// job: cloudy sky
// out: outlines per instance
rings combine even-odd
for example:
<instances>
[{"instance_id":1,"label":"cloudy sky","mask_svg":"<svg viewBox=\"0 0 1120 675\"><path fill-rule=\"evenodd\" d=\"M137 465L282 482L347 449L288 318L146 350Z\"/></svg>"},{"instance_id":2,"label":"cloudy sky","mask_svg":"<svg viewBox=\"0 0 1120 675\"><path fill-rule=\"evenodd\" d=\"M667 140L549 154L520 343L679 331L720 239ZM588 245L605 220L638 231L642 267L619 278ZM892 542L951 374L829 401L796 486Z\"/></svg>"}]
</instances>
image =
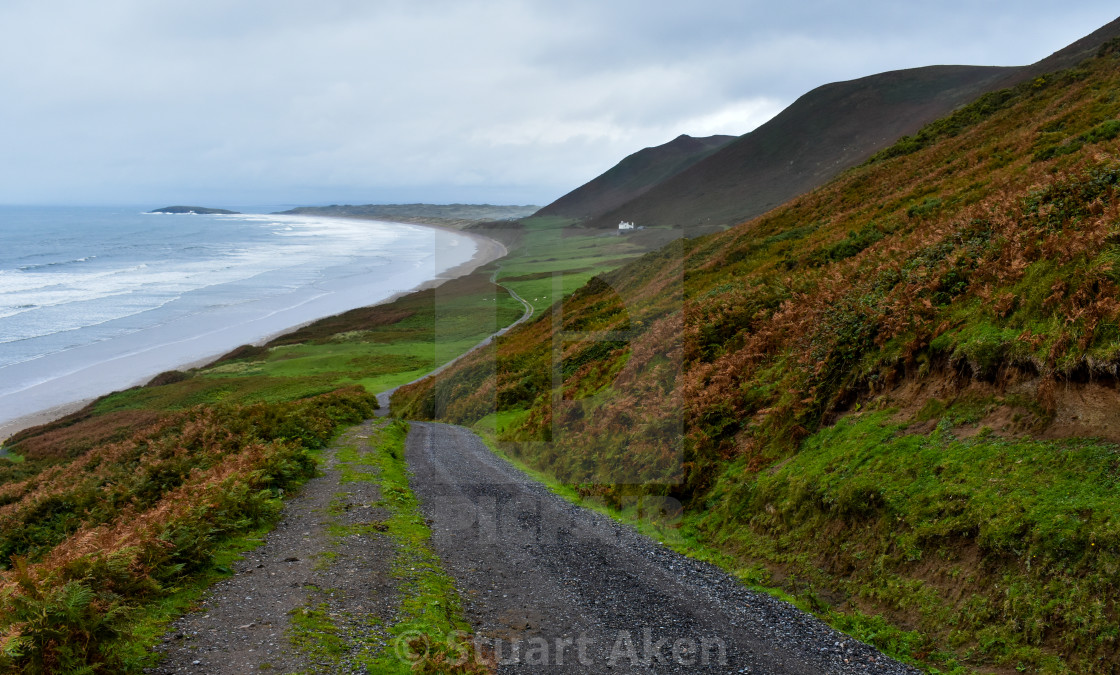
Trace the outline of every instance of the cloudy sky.
<instances>
[{"instance_id":1,"label":"cloudy sky","mask_svg":"<svg viewBox=\"0 0 1120 675\"><path fill-rule=\"evenodd\" d=\"M636 149L665 142L678 135L741 134L753 129L814 86L888 70L942 63L1020 65L1036 61L1117 17L1114 1L954 0L921 3L902 0L756 2L752 0L665 1L651 0L407 0L0 0L0 204L163 204L167 202L224 205L452 201L544 204L600 173Z\"/></svg>"}]
</instances>

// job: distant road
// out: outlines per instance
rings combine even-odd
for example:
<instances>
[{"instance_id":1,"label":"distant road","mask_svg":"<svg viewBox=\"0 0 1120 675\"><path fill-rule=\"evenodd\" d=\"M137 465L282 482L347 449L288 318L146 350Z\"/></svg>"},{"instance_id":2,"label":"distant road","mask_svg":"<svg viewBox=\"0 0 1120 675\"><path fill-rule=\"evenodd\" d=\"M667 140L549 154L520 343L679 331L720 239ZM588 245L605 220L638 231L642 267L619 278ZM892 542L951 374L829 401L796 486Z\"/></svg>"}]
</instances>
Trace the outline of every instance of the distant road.
<instances>
[{"instance_id":1,"label":"distant road","mask_svg":"<svg viewBox=\"0 0 1120 675\"><path fill-rule=\"evenodd\" d=\"M432 545L459 586L469 618L483 645L503 661L498 672L601 673L739 673L780 674L917 673L779 600L749 591L720 569L685 557L597 513L562 500L495 455L470 430L450 425L413 422L405 454L413 474L412 484L432 529Z\"/></svg>"},{"instance_id":2,"label":"distant road","mask_svg":"<svg viewBox=\"0 0 1120 675\"><path fill-rule=\"evenodd\" d=\"M491 343L495 338L504 334L518 325L526 321L533 316L534 310L532 305L521 297L512 289L497 283L492 276L491 281L496 285L505 290L525 307L523 315L514 322L492 334L470 349L444 364L422 376L401 386L407 386L415 383L444 371L469 354L478 349ZM379 416L383 417L389 415L390 399L399 386L376 394L379 407Z\"/></svg>"}]
</instances>

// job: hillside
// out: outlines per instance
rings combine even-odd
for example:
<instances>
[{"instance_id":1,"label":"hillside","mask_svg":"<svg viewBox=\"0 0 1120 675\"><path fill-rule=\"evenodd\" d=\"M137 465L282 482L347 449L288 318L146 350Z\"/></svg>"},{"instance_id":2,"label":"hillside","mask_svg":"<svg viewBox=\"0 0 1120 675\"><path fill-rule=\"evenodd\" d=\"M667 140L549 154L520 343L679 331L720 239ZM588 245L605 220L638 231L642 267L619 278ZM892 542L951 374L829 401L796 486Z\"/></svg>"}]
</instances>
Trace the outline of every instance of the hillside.
<instances>
[{"instance_id":1,"label":"hillside","mask_svg":"<svg viewBox=\"0 0 1120 675\"><path fill-rule=\"evenodd\" d=\"M1071 67L1092 53L1098 45L1120 34L1120 19L1035 64L1021 67L935 66L889 72L845 82L827 84L804 95L770 121L685 170L668 177L633 200L591 217L589 227L611 228L622 219L644 225L678 225L686 227L734 224L758 215L824 183L878 151L985 93L1011 86L1042 74Z\"/></svg>"},{"instance_id":2,"label":"hillside","mask_svg":"<svg viewBox=\"0 0 1120 675\"><path fill-rule=\"evenodd\" d=\"M541 209L534 215L543 216L559 216L581 220L594 217L609 212L643 194L655 185L683 171L732 141L736 137L719 135L699 138L683 135L663 145L643 149L628 156L605 173L565 195Z\"/></svg>"},{"instance_id":3,"label":"hillside","mask_svg":"<svg viewBox=\"0 0 1120 675\"><path fill-rule=\"evenodd\" d=\"M504 452L592 498L623 508L651 495L684 506L672 535L683 549L709 552L750 582L781 586L818 612L877 645L942 670L1120 673L1120 612L1114 592L1120 561L1117 371L1120 366L1120 192L1120 42L1112 40L1081 65L988 95L925 127L825 186L726 232L679 242L596 278L564 302L441 374L396 392L394 414L472 424L493 430Z\"/></svg>"}]
</instances>

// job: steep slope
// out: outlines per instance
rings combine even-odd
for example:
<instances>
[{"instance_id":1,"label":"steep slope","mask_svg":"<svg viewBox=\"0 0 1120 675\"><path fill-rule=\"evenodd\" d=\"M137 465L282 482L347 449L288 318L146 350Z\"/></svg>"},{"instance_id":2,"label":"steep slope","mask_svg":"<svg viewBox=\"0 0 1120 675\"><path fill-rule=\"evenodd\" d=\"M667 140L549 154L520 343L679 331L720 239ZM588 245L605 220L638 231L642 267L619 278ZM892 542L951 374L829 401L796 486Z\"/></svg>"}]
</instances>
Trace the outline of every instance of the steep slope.
<instances>
[{"instance_id":1,"label":"steep slope","mask_svg":"<svg viewBox=\"0 0 1120 675\"><path fill-rule=\"evenodd\" d=\"M641 195L655 185L695 164L731 141L736 137L719 135L700 138L682 135L671 141L659 146L646 148L630 155L606 172L541 209L536 215L560 216L582 220L604 214Z\"/></svg>"},{"instance_id":2,"label":"steep slope","mask_svg":"<svg viewBox=\"0 0 1120 675\"><path fill-rule=\"evenodd\" d=\"M1037 78L964 107L827 185L732 230L665 248L593 281L558 306L440 376L399 391L392 404L397 414L492 424L508 453L598 499L623 506L651 492L684 505L676 530L731 557L750 579L780 584L826 615L882 646L942 668L992 666L1047 672L1120 673L1120 612L1114 592L1120 561L1117 374L1120 366L1120 41L1110 41L1078 68Z\"/></svg>"},{"instance_id":3,"label":"steep slope","mask_svg":"<svg viewBox=\"0 0 1120 675\"><path fill-rule=\"evenodd\" d=\"M885 147L986 92L1006 88L1048 72L1073 67L1104 42L1120 34L1120 19L1035 64L1023 67L934 66L889 72L850 81L828 84L807 93L773 119L695 165L663 181L640 196L589 221L592 227L614 227L621 219L647 225L730 225L756 216L818 186Z\"/></svg>"}]
</instances>

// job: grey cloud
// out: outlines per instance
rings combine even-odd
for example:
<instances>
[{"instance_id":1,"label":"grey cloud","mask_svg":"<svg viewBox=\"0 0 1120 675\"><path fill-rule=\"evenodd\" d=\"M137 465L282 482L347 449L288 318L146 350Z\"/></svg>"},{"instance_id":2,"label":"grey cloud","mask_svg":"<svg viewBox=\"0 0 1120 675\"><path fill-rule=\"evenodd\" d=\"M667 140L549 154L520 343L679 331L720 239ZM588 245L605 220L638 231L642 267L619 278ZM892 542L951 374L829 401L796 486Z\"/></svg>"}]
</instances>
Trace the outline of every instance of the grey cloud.
<instances>
[{"instance_id":1,"label":"grey cloud","mask_svg":"<svg viewBox=\"0 0 1120 675\"><path fill-rule=\"evenodd\" d=\"M244 1L204 0L153 3L139 0L29 2L12 0L0 7L0 86L8 98L0 110L5 160L0 165L0 202L164 201L190 196L278 202L393 201L397 200L546 202L608 168L624 155L683 133L745 133L813 86L885 70L942 62L1018 64L1036 60L1114 18L1110 3L1086 2L1074 9L1041 2L950 2L946 3L726 2L679 3L497 0L485 2Z\"/></svg>"}]
</instances>

